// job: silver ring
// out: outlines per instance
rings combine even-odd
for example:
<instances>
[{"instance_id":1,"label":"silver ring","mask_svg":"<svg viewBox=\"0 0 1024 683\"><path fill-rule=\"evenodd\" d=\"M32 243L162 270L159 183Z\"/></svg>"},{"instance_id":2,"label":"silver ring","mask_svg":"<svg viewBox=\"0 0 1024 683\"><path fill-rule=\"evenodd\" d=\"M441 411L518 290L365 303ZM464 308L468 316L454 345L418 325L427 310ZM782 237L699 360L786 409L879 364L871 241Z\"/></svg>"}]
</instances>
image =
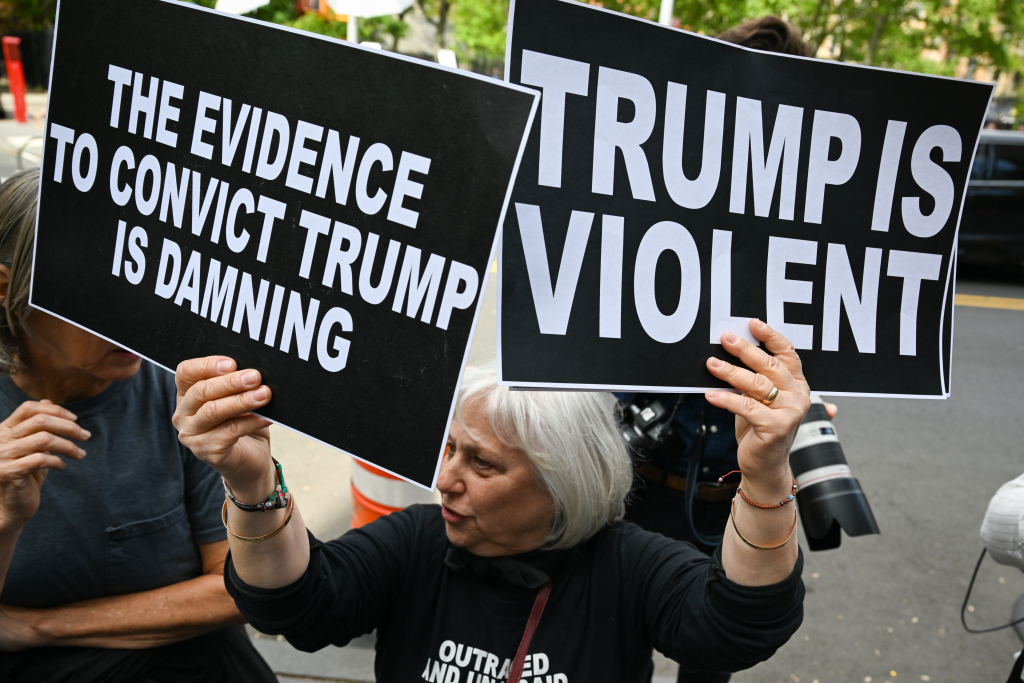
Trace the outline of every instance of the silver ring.
<instances>
[{"instance_id":1,"label":"silver ring","mask_svg":"<svg viewBox=\"0 0 1024 683\"><path fill-rule=\"evenodd\" d=\"M773 387L769 394L765 398L761 400L761 403L768 406L776 399L779 393L779 389L773 386Z\"/></svg>"}]
</instances>

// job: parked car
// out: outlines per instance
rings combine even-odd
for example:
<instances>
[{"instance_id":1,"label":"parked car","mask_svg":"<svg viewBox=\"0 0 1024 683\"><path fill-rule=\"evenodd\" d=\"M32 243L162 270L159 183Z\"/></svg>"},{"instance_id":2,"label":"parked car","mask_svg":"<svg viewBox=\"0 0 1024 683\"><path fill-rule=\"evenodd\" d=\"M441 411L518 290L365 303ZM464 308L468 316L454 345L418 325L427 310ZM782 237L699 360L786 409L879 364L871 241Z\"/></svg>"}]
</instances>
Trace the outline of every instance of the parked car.
<instances>
[{"instance_id":1,"label":"parked car","mask_svg":"<svg viewBox=\"0 0 1024 683\"><path fill-rule=\"evenodd\" d=\"M959 233L958 265L1005 265L1024 267L1024 132L997 130L983 130L969 181Z\"/></svg>"}]
</instances>

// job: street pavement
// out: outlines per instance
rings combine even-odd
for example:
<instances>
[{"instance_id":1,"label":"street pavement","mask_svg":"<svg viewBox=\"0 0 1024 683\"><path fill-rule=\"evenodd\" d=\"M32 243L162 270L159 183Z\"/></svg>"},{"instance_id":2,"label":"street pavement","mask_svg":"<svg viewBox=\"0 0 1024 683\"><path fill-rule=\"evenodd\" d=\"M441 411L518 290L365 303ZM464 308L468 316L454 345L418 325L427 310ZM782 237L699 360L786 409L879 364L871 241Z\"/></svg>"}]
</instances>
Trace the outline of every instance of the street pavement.
<instances>
[{"instance_id":1,"label":"street pavement","mask_svg":"<svg viewBox=\"0 0 1024 683\"><path fill-rule=\"evenodd\" d=\"M1024 273L993 279L990 273L974 273L962 277L957 290L971 306L957 305L950 400L836 398L840 412L835 421L849 464L864 488L881 529L882 535L843 539L840 549L805 554L805 621L796 635L769 661L733 677L740 683L797 683L915 681L959 683L1005 680L1021 642L1011 628L984 636L967 634L959 622L960 605L981 546L978 530L989 498L1001 484L1024 471ZM325 539L346 531L351 516L350 459L331 449L277 426L271 428L275 450L312 532ZM264 636L253 640L286 682L300 675L330 680L372 681L372 640L308 656L273 638ZM1007 622L1017 597L1024 595L1024 574L986 559L978 578L967 621L977 628ZM496 279L492 269L470 358L474 364L494 359ZM16 151L29 137L41 134L41 121L21 125L0 120L0 179L17 171ZM658 681L674 680L675 664L661 656L656 657ZM45 102L30 101L30 111L39 111ZM989 297L1018 300L1015 305Z\"/></svg>"},{"instance_id":2,"label":"street pavement","mask_svg":"<svg viewBox=\"0 0 1024 683\"><path fill-rule=\"evenodd\" d=\"M29 123L18 123L9 118L0 120L0 180L6 179L20 170L39 167L46 101L46 94L30 93L26 96L26 106L29 116ZM0 103L9 117L13 114L13 101L9 93L0 93Z\"/></svg>"}]
</instances>

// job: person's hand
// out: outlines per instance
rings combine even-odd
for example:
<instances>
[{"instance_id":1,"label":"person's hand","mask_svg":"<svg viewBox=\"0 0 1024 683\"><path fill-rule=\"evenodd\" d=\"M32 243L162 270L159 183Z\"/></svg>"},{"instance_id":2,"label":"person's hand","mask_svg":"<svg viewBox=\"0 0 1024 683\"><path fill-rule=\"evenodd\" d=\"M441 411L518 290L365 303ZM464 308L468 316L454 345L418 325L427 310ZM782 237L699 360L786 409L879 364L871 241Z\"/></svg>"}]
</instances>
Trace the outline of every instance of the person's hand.
<instances>
[{"instance_id":1,"label":"person's hand","mask_svg":"<svg viewBox=\"0 0 1024 683\"><path fill-rule=\"evenodd\" d=\"M63 470L67 463L61 456L77 460L87 453L71 440L85 441L91 434L76 424L76 416L69 411L47 400L25 402L0 424L0 523L22 525L34 515L39 505L41 487L50 469Z\"/></svg>"},{"instance_id":2,"label":"person's hand","mask_svg":"<svg viewBox=\"0 0 1024 683\"><path fill-rule=\"evenodd\" d=\"M270 388L261 384L261 374L255 370L236 371L236 364L232 359L220 356L182 361L176 369L177 405L172 422L179 432L179 440L199 458L214 468L224 477L235 496L245 502L256 503L266 499L275 487L275 476L270 454L269 422L249 412L267 405L271 398Z\"/></svg>"},{"instance_id":3,"label":"person's hand","mask_svg":"<svg viewBox=\"0 0 1024 683\"><path fill-rule=\"evenodd\" d=\"M754 337L762 342L771 354L729 332L722 335L722 346L745 364L745 368L710 357L706 365L712 374L740 390L743 394L713 390L706 392L706 399L714 405L728 410L737 416L736 425L739 467L742 473L744 490L756 500L760 493L765 501L773 501L789 495L792 481L788 463L789 453L797 430L810 405L810 391L802 372L801 361L790 341L761 321L751 320L750 329ZM768 396L774 387L779 393L769 406L760 402Z\"/></svg>"}]
</instances>

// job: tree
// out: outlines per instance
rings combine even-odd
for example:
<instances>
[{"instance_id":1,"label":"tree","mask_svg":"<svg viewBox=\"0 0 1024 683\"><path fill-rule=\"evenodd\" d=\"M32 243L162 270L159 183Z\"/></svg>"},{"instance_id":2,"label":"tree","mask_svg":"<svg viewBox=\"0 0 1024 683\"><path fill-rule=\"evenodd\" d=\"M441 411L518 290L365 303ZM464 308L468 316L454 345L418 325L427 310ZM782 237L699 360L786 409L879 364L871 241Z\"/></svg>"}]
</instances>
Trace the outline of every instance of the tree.
<instances>
[{"instance_id":1,"label":"tree","mask_svg":"<svg viewBox=\"0 0 1024 683\"><path fill-rule=\"evenodd\" d=\"M509 0L460 0L455 6L453 21L453 30L457 50L463 59L502 59L505 52L506 35Z\"/></svg>"},{"instance_id":2,"label":"tree","mask_svg":"<svg viewBox=\"0 0 1024 683\"><path fill-rule=\"evenodd\" d=\"M53 0L3 0L0 4L0 31L4 34L24 33L33 31L50 29L54 25L57 1Z\"/></svg>"},{"instance_id":3,"label":"tree","mask_svg":"<svg viewBox=\"0 0 1024 683\"><path fill-rule=\"evenodd\" d=\"M416 3L429 23L433 25L437 31L436 38L436 42L438 49L442 49L446 47L448 30L448 22L449 14L453 6L452 0L416 0Z\"/></svg>"},{"instance_id":4,"label":"tree","mask_svg":"<svg viewBox=\"0 0 1024 683\"><path fill-rule=\"evenodd\" d=\"M1024 3L1017 0L675 0L674 13L684 28L714 35L739 22L772 13L791 22L818 55L839 60L916 71L954 75L961 58L995 69L1019 70L1024 67ZM658 3L653 0L621 3L608 0L605 6L648 18L655 18Z\"/></svg>"}]
</instances>

